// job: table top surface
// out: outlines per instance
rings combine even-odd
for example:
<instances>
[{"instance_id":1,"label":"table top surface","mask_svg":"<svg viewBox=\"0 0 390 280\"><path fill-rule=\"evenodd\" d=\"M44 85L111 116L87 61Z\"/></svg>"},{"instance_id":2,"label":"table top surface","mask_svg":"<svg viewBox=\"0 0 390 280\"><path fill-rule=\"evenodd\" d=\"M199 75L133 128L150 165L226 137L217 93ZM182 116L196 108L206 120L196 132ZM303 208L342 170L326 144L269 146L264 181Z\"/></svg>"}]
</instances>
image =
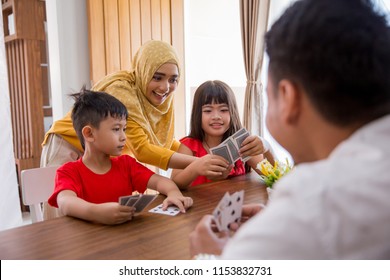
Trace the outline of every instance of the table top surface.
<instances>
[{"instance_id":1,"label":"table top surface","mask_svg":"<svg viewBox=\"0 0 390 280\"><path fill-rule=\"evenodd\" d=\"M147 211L163 202L165 196L159 195L147 209L127 223L113 226L90 223L82 220L70 217L62 217L12 229L0 231L0 259L103 259L107 260L111 259L166 260L185 260L190 258L188 237L204 214L211 214L225 192L233 193L240 190L245 190L244 197L244 203L265 203L268 197L266 189L259 177L254 171L246 175L238 176L227 180L195 186L183 191L183 195L193 197L194 205L184 214L180 213L175 216L171 216L151 213Z\"/></svg>"}]
</instances>

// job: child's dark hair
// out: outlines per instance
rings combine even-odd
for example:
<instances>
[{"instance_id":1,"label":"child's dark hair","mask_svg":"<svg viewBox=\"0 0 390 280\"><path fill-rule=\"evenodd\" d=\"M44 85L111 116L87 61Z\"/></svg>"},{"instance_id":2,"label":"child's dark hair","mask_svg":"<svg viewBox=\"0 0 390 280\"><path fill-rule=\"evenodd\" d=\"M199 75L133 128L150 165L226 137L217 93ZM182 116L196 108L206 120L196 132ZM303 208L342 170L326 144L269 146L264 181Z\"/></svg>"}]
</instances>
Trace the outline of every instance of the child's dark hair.
<instances>
[{"instance_id":1,"label":"child's dark hair","mask_svg":"<svg viewBox=\"0 0 390 280\"><path fill-rule=\"evenodd\" d=\"M113 96L104 92L99 92L87 90L84 85L80 92L69 95L74 98L75 102L72 111L71 117L73 124L73 126L82 145L83 149L85 149L85 145L82 133L82 129L87 125L91 125L92 127L99 128L100 123L109 116L114 118L123 119L127 119L128 115L127 109L123 103Z\"/></svg>"},{"instance_id":2,"label":"child's dark hair","mask_svg":"<svg viewBox=\"0 0 390 280\"><path fill-rule=\"evenodd\" d=\"M305 90L309 99L321 115L330 122L340 126L361 125L388 114L390 109L390 29L385 16L378 11L369 0L306 0L295 2L275 23L265 36L266 42L266 50L269 57L269 72L275 86L283 79L288 79Z\"/></svg>"},{"instance_id":3,"label":"child's dark hair","mask_svg":"<svg viewBox=\"0 0 390 280\"><path fill-rule=\"evenodd\" d=\"M191 117L190 126L190 130L189 137L203 141L204 139L204 132L200 124L202 123L202 107L207 104L225 104L228 106L231 119L230 126L228 130L224 134L222 141L226 139L237 131L242 127L239 116L236 100L234 94L232 90L227 84L223 82L218 80L212 81L207 81L200 85L195 92Z\"/></svg>"}]
</instances>

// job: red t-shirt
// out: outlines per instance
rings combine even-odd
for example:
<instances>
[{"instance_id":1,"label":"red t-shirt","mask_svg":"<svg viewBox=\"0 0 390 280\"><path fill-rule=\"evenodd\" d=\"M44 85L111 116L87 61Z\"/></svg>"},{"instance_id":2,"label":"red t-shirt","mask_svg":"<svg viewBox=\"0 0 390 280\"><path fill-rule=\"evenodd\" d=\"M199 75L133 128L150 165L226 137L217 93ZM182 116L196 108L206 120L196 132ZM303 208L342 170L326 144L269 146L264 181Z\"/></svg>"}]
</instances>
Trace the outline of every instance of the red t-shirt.
<instances>
[{"instance_id":1,"label":"red t-shirt","mask_svg":"<svg viewBox=\"0 0 390 280\"><path fill-rule=\"evenodd\" d=\"M75 192L77 196L89 202L94 203L117 202L120 196L131 195L134 190L142 193L146 190L147 184L150 178L154 173L146 167L139 163L133 158L127 155L111 158L112 167L106 174L96 174L86 167L82 161L82 158L76 161L66 163L57 170L55 182L55 188L54 192L48 201L51 206L58 207L57 200L58 193L64 190L70 190Z\"/></svg>"},{"instance_id":2,"label":"red t-shirt","mask_svg":"<svg viewBox=\"0 0 390 280\"><path fill-rule=\"evenodd\" d=\"M193 152L193 156L200 157L202 157L208 154L204 147L203 146L201 141L200 140L188 137L185 137L180 140L181 143L185 145ZM235 167L234 167L229 175L229 177L231 177L245 174L246 173L245 168L245 166L241 160L239 160L235 163ZM196 185L205 183L212 182L211 180L207 179L207 177L203 176L199 176L192 182L191 186L195 186Z\"/></svg>"}]
</instances>

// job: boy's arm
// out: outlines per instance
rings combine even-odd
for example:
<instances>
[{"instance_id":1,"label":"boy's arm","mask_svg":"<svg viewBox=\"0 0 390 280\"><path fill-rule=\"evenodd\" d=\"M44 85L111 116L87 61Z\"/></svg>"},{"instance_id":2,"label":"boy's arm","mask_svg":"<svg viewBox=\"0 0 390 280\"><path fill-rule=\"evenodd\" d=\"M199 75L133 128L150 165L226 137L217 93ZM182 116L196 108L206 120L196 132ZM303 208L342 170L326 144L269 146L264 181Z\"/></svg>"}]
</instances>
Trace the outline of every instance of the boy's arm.
<instances>
[{"instance_id":1,"label":"boy's arm","mask_svg":"<svg viewBox=\"0 0 390 280\"><path fill-rule=\"evenodd\" d=\"M134 208L132 207L120 205L119 203L115 202L111 202L99 204L91 203L77 197L76 193L70 190L64 190L58 193L57 199L57 203L60 210L64 215L76 217L82 219L93 222L105 224L119 224L131 220L134 214Z\"/></svg>"},{"instance_id":2,"label":"boy's arm","mask_svg":"<svg viewBox=\"0 0 390 280\"><path fill-rule=\"evenodd\" d=\"M184 197L181 192L173 181L165 177L155 174L150 177L146 188L157 190L156 191L167 196L163 203L163 207L164 211L169 205L173 204L177 206L181 211L181 212L185 213L185 209L189 208L193 203L192 198L188 197Z\"/></svg>"}]
</instances>

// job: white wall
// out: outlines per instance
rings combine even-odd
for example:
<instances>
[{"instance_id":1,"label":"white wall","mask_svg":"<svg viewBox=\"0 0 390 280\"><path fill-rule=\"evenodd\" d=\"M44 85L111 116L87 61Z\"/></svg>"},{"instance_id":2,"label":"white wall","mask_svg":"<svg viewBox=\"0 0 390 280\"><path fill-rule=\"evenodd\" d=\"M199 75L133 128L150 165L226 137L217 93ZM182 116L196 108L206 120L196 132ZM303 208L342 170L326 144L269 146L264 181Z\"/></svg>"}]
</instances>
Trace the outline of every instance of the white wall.
<instances>
[{"instance_id":1,"label":"white wall","mask_svg":"<svg viewBox=\"0 0 390 280\"><path fill-rule=\"evenodd\" d=\"M186 85L187 101L186 108L187 114L186 119L187 134L188 132L193 96L194 92L199 85L207 80L221 80L225 82L235 90L235 91L241 118L242 116L246 80L242 49L241 36L239 6L239 1L235 0L185 0L185 51Z\"/></svg>"},{"instance_id":2,"label":"white wall","mask_svg":"<svg viewBox=\"0 0 390 280\"><path fill-rule=\"evenodd\" d=\"M239 8L239 1L235 0L186 0L185 4L185 55L186 77L187 108L186 125L188 133L193 94L197 87L204 81L219 79L225 82L232 87L235 93L240 113L241 121L243 118L243 111L246 80L243 58ZM280 0L276 1L271 1L269 21L269 28L275 20L293 0ZM266 128L264 137L269 140L278 158L284 160L287 156L291 161L291 157L272 137ZM268 61L265 56L261 81L262 80L264 87L264 99L265 105L263 114L266 114L266 100L265 90L267 82L266 76Z\"/></svg>"},{"instance_id":3,"label":"white wall","mask_svg":"<svg viewBox=\"0 0 390 280\"><path fill-rule=\"evenodd\" d=\"M0 187L0 231L20 225L22 221L16 172L16 168L14 162L12 131L10 107L9 89L8 84L7 63L5 53L5 49L2 14L0 12L0 132L0 145L1 149L0 164L0 176L1 180Z\"/></svg>"},{"instance_id":4,"label":"white wall","mask_svg":"<svg viewBox=\"0 0 390 280\"><path fill-rule=\"evenodd\" d=\"M89 55L88 42L88 30L87 19L86 0L46 0L49 65L53 112L53 120L61 119L72 107L74 101L68 95L81 89L84 84L90 89Z\"/></svg>"}]
</instances>

